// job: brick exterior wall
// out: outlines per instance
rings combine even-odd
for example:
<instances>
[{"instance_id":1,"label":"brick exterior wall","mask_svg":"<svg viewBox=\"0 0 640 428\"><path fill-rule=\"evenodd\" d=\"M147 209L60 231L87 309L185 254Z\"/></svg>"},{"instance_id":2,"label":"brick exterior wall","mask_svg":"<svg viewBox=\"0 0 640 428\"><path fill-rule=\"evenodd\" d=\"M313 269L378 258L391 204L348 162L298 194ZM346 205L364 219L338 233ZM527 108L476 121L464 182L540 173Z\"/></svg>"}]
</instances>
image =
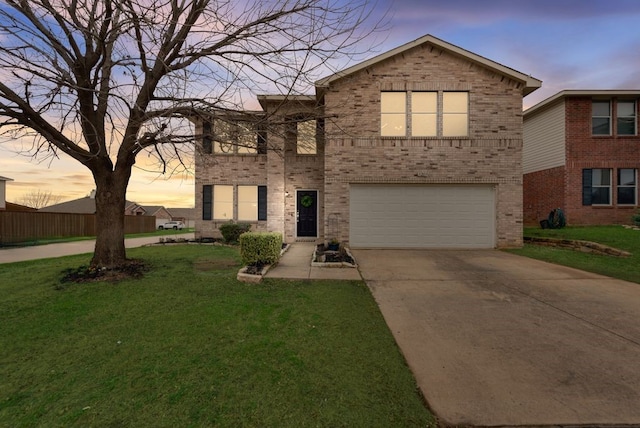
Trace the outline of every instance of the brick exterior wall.
<instances>
[{"instance_id":1,"label":"brick exterior wall","mask_svg":"<svg viewBox=\"0 0 640 428\"><path fill-rule=\"evenodd\" d=\"M565 107L565 128L566 136L565 147L566 163L565 167L549 169L524 175L524 199L525 225L537 225L540 219L545 218L551 209L559 207L564 209L568 225L576 225L629 224L637 206L617 205L616 200L617 169L622 168L640 169L640 136L617 136L615 129L616 108L615 97L612 104L612 125L614 130L611 136L593 136L591 125L592 96L568 96L564 99ZM582 170L594 168L607 168L612 170L612 182L611 194L612 206L583 205L582 196Z\"/></svg>"},{"instance_id":2,"label":"brick exterior wall","mask_svg":"<svg viewBox=\"0 0 640 428\"><path fill-rule=\"evenodd\" d=\"M567 163L566 188L566 210L568 224L585 225L610 224L630 224L632 215L637 207L623 206L617 206L616 200L617 168L631 168L640 169L640 136L617 136L615 130L616 102L612 102L614 135L610 136L591 136L591 105L592 101L590 97L567 97L565 102L566 108L566 133L567 137L566 152ZM582 170L586 168L611 168L613 173L612 206L582 206Z\"/></svg>"},{"instance_id":3,"label":"brick exterior wall","mask_svg":"<svg viewBox=\"0 0 640 428\"><path fill-rule=\"evenodd\" d=\"M349 237L349 183L480 184L496 186L496 241L498 247L522 246L522 88L519 83L458 57L424 44L332 83L325 94L326 124L325 191L325 227L330 228L334 218L340 221L339 239L347 242ZM380 94L382 90L469 91L469 138L405 138L380 136Z\"/></svg>"},{"instance_id":4,"label":"brick exterior wall","mask_svg":"<svg viewBox=\"0 0 640 428\"><path fill-rule=\"evenodd\" d=\"M266 155L196 155L196 237L217 236L218 222L202 220L202 186L207 185L268 185L267 221L255 222L254 229L280 231L288 243L296 239L296 190L318 190L319 206L318 240L323 241L325 236L349 242L349 183L446 184L486 185L495 189L496 205L496 245L501 248L522 246L522 101L523 83L512 80L479 64L425 43L330 83L327 88L320 88L325 107L316 106L315 101L283 103L273 98L260 100L269 117L268 142L269 150ZM380 136L380 92L389 91L464 91L469 93L469 137L400 138ZM287 129L286 119L301 113L324 118L324 131L316 155L297 155L295 149L295 139Z\"/></svg>"},{"instance_id":5,"label":"brick exterior wall","mask_svg":"<svg viewBox=\"0 0 640 428\"><path fill-rule=\"evenodd\" d=\"M280 232L287 243L296 240L296 190L318 190L318 200L322 201L324 190L324 149L321 139L318 143L317 155L297 155L296 150L296 135L291 132L289 119L301 114L310 117L322 117L322 112L316 105L315 101L300 101L295 99L287 101L277 100L265 102L265 112L269 115L267 133L267 154L245 154L239 155L203 154L201 141L198 145L195 180L196 238L205 237L220 237L218 226L227 221L202 220L203 185L234 185L235 198L234 217L237 218L237 185L266 185L268 194L267 201L267 220L252 222L252 230ZM320 205L318 220L318 237L323 236L323 209ZM197 136L203 132L200 124L196 130Z\"/></svg>"},{"instance_id":6,"label":"brick exterior wall","mask_svg":"<svg viewBox=\"0 0 640 428\"><path fill-rule=\"evenodd\" d=\"M546 219L552 209L559 208L565 209L565 167L558 167L523 175L523 199L524 225L531 226L539 225L541 220Z\"/></svg>"}]
</instances>

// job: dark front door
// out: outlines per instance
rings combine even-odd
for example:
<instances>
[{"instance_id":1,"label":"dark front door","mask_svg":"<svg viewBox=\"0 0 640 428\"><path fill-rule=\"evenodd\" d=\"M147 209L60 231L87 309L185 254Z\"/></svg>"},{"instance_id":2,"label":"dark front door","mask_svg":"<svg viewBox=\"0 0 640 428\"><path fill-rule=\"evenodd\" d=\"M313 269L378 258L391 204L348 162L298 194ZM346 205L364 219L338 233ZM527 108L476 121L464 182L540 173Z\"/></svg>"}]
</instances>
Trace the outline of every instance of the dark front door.
<instances>
[{"instance_id":1,"label":"dark front door","mask_svg":"<svg viewBox=\"0 0 640 428\"><path fill-rule=\"evenodd\" d=\"M317 202L318 198L318 192L314 190L297 191L297 237L317 237L317 220L318 206Z\"/></svg>"}]
</instances>

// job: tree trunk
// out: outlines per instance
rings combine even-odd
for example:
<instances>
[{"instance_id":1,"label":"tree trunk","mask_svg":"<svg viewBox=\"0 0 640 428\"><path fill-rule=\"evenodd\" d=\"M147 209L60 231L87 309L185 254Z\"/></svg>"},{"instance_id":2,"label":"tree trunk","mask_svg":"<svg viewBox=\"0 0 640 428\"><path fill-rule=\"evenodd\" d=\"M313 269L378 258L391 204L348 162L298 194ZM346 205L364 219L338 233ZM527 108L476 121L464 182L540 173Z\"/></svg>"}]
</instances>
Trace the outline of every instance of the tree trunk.
<instances>
[{"instance_id":1,"label":"tree trunk","mask_svg":"<svg viewBox=\"0 0 640 428\"><path fill-rule=\"evenodd\" d=\"M130 174L120 174L116 171L103 170L93 171L96 188L95 200L96 210L96 241L94 255L90 265L111 268L122 265L126 260L126 254L124 242L124 214L126 190Z\"/></svg>"}]
</instances>

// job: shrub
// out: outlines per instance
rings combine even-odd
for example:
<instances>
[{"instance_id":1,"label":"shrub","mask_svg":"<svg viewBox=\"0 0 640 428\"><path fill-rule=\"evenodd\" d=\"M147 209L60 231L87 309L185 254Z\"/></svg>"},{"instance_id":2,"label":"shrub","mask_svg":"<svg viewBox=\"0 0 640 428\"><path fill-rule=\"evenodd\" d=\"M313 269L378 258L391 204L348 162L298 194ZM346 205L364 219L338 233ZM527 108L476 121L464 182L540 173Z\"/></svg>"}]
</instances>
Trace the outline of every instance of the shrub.
<instances>
[{"instance_id":1,"label":"shrub","mask_svg":"<svg viewBox=\"0 0 640 428\"><path fill-rule=\"evenodd\" d=\"M219 226L219 229L226 243L233 243L238 242L241 234L247 232L251 229L251 225L247 223L236 223L230 222Z\"/></svg>"},{"instance_id":2,"label":"shrub","mask_svg":"<svg viewBox=\"0 0 640 428\"><path fill-rule=\"evenodd\" d=\"M240 252L244 265L264 265L274 263L278 261L282 247L282 235L279 233L265 232L249 232L240 236Z\"/></svg>"},{"instance_id":3,"label":"shrub","mask_svg":"<svg viewBox=\"0 0 640 428\"><path fill-rule=\"evenodd\" d=\"M633 222L636 226L640 226L640 210L639 210L634 214L632 216L632 220Z\"/></svg>"}]
</instances>

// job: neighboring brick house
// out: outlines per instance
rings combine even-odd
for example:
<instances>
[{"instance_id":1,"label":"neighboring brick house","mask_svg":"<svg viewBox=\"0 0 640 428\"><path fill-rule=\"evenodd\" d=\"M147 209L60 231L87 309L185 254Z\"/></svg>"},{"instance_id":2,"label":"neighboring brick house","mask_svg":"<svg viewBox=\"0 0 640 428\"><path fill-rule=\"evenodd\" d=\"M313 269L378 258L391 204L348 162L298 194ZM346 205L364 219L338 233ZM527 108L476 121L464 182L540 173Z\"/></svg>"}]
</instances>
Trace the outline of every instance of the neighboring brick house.
<instances>
[{"instance_id":1,"label":"neighboring brick house","mask_svg":"<svg viewBox=\"0 0 640 428\"><path fill-rule=\"evenodd\" d=\"M640 166L640 139L637 120L640 90L565 90L524 111L524 147L523 151L524 213L525 224L532 225L547 217L551 210L557 208L564 210L568 224L576 225L613 224L630 223L632 214L638 207L638 170Z\"/></svg>"},{"instance_id":2,"label":"neighboring brick house","mask_svg":"<svg viewBox=\"0 0 640 428\"><path fill-rule=\"evenodd\" d=\"M421 248L484 248L521 246L522 242L522 98L542 85L539 80L428 35L317 82L315 96L258 96L263 112L238 114L235 133L229 131L235 120L225 115L196 120L196 134L203 135L196 167L196 237L215 236L217 227L226 220L251 221L256 229L282 232L286 241L309 239L320 242L335 238L354 247Z\"/></svg>"}]
</instances>

